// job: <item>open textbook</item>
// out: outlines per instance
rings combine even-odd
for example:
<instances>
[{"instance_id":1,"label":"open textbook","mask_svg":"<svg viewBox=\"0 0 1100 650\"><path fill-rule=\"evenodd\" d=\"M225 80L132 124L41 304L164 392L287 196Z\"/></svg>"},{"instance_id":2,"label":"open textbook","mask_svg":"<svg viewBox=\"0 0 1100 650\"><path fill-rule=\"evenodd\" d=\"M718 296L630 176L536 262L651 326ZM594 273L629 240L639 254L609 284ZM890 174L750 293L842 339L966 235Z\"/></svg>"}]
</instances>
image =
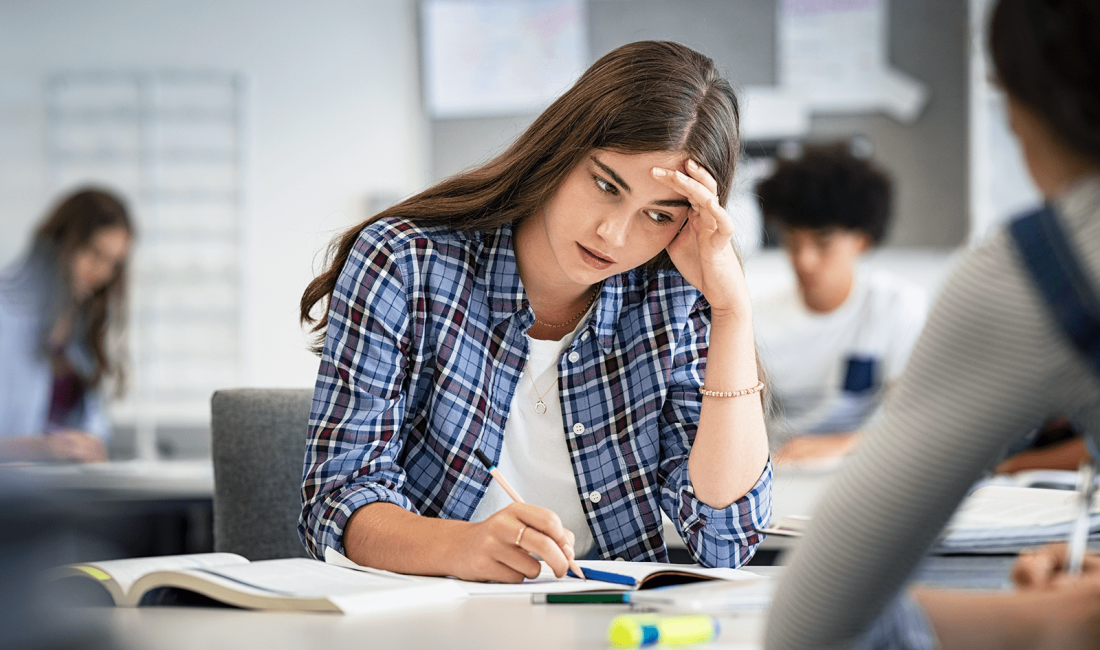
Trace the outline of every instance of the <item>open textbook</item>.
<instances>
[{"instance_id":1,"label":"open textbook","mask_svg":"<svg viewBox=\"0 0 1100 650\"><path fill-rule=\"evenodd\" d=\"M125 606L168 604L179 602L178 592L200 595L228 605L252 609L319 611L351 614L384 611L438 603L465 598L467 592L456 584L421 579L387 572L350 570L315 560L300 558L278 559L252 562L241 556L229 553L207 553L188 555L153 557L70 564L54 570L53 579L81 578L93 580L107 590L116 605Z\"/></svg>"},{"instance_id":2,"label":"open textbook","mask_svg":"<svg viewBox=\"0 0 1100 650\"><path fill-rule=\"evenodd\" d=\"M583 580L569 576L558 579L543 561L541 574L537 578L514 584L472 582L446 578L419 578L415 579L457 584L471 596L488 595L572 593L592 591L626 591L645 590L704 581L730 581L753 580L760 577L747 571L728 568L707 568L690 565L679 565L656 562L636 562L589 560L577 560L583 571L594 570L628 579L614 583L595 579ZM325 560L331 564L363 571L378 572L378 570L362 567L331 548L326 548ZM622 584L631 580L634 584Z\"/></svg>"}]
</instances>

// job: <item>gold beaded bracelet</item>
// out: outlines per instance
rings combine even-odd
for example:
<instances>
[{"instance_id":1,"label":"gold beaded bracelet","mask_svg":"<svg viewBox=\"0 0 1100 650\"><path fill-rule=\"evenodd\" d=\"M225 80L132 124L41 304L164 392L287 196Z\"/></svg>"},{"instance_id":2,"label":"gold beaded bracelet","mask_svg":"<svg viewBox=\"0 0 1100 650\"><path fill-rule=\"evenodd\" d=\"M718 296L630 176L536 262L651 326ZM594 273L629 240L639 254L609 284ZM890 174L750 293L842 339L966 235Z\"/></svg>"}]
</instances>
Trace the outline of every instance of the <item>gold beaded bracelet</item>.
<instances>
[{"instance_id":1,"label":"gold beaded bracelet","mask_svg":"<svg viewBox=\"0 0 1100 650\"><path fill-rule=\"evenodd\" d=\"M757 393L763 390L765 386L764 381L759 381L756 385L750 388L730 392L718 391L711 391L701 387L698 389L701 394L705 396L718 397L738 397Z\"/></svg>"}]
</instances>

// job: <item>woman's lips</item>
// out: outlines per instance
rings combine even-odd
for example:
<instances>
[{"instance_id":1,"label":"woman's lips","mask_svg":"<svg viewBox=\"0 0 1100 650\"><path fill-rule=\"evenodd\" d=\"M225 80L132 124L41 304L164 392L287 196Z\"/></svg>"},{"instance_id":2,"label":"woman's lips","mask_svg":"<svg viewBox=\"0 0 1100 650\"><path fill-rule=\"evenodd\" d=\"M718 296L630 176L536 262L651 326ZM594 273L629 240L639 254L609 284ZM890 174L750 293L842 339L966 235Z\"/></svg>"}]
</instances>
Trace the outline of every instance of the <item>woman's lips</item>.
<instances>
[{"instance_id":1,"label":"woman's lips","mask_svg":"<svg viewBox=\"0 0 1100 650\"><path fill-rule=\"evenodd\" d=\"M581 257L587 264L597 269L602 270L606 269L614 263L614 260L600 256L581 245L577 244L581 251Z\"/></svg>"}]
</instances>

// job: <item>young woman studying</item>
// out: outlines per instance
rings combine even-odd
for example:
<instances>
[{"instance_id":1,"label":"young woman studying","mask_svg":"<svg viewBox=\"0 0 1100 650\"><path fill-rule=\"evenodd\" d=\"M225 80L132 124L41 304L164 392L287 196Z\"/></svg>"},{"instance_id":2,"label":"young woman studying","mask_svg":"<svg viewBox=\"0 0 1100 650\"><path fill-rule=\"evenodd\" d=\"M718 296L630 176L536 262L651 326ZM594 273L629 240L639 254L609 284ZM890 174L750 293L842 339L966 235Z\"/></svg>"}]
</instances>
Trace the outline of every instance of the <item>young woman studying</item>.
<instances>
[{"instance_id":1,"label":"young woman studying","mask_svg":"<svg viewBox=\"0 0 1100 650\"><path fill-rule=\"evenodd\" d=\"M313 329L324 336L305 459L300 535L314 556L331 546L363 565L409 573L512 582L539 574L538 554L561 577L570 557L667 561L660 510L670 515L694 557L707 566L740 566L752 556L769 515L771 478L748 296L725 204L739 148L737 98L708 58L675 43L641 42L623 46L600 59L502 154L482 166L443 181L354 228L335 242L331 266L305 290L301 319L310 323L315 305L328 308ZM482 451L530 503L512 503L474 455Z\"/></svg>"},{"instance_id":2,"label":"young woman studying","mask_svg":"<svg viewBox=\"0 0 1100 650\"><path fill-rule=\"evenodd\" d=\"M126 263L134 229L123 203L108 191L86 188L65 198L38 227L26 259L0 275L0 460L95 461L107 459L104 441L110 431L100 390L104 378L120 370L119 360L112 357L107 341L110 328L121 326L125 293Z\"/></svg>"},{"instance_id":3,"label":"young woman studying","mask_svg":"<svg viewBox=\"0 0 1100 650\"><path fill-rule=\"evenodd\" d=\"M1032 178L1047 200L1047 206L1014 221L1005 231L967 256L948 280L895 391L887 397L884 415L837 477L815 512L813 523L782 580L769 614L766 636L767 650L806 648L1058 648L1100 648L1100 571L1090 570L1078 578L1059 571L1060 549L1024 556L1016 569L1017 591L988 594L934 590L903 591L904 583L976 479L999 460L1007 448L1052 414L1063 413L1094 443L1100 435L1100 357L1082 353L1065 317L1096 337L1100 280L1100 4L1092 0L1000 0L990 19L990 49L998 81L1007 93L1010 124L1021 145ZM1077 291L1061 294L1074 299L1054 310L1048 289L1061 285L1060 277L1074 277ZM1080 273L1069 273L1069 259Z\"/></svg>"}]
</instances>

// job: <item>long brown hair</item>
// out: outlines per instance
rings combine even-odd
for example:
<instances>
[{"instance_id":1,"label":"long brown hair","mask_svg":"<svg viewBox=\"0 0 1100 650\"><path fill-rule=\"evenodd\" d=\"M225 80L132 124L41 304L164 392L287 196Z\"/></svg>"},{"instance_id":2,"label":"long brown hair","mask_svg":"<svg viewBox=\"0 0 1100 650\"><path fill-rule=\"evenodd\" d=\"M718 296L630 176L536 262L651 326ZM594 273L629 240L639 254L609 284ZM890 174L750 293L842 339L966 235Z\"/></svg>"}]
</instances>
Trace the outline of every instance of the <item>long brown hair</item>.
<instances>
[{"instance_id":1,"label":"long brown hair","mask_svg":"<svg viewBox=\"0 0 1100 650\"><path fill-rule=\"evenodd\" d=\"M724 205L728 197L740 148L738 102L731 86L720 74L711 59L683 45L671 42L641 41L622 46L597 60L566 93L552 103L506 151L480 166L447 179L349 229L330 244L327 268L308 285L300 301L300 321L312 325L315 352L320 353L328 320L327 306L339 276L363 228L379 218L407 218L421 224L444 225L463 230L490 230L506 223L516 223L538 212L549 201L568 172L592 149L599 148L631 153L669 151L685 153L705 168L717 180L717 196ZM648 263L657 268L674 268L664 251ZM319 318L311 313L319 302L327 308Z\"/></svg>"},{"instance_id":2,"label":"long brown hair","mask_svg":"<svg viewBox=\"0 0 1100 650\"><path fill-rule=\"evenodd\" d=\"M1100 165L1100 3L1095 0L1000 0L990 18L989 47L998 83L1014 98L1034 110L1047 124L1066 146Z\"/></svg>"},{"instance_id":3,"label":"long brown hair","mask_svg":"<svg viewBox=\"0 0 1100 650\"><path fill-rule=\"evenodd\" d=\"M133 237L134 227L122 200L107 190L96 188L85 188L76 191L63 200L39 225L35 237L35 249L40 250L48 249L58 267L56 271L67 289L69 271L74 255L80 250L88 246L95 235L105 228L122 227ZM125 318L126 266L125 260L109 282L77 305L76 319L81 329L74 333L96 361L92 375L84 378L90 386L96 386L105 375L112 374L122 385L123 363L109 358L107 341L108 331L112 326L121 325Z\"/></svg>"}]
</instances>

